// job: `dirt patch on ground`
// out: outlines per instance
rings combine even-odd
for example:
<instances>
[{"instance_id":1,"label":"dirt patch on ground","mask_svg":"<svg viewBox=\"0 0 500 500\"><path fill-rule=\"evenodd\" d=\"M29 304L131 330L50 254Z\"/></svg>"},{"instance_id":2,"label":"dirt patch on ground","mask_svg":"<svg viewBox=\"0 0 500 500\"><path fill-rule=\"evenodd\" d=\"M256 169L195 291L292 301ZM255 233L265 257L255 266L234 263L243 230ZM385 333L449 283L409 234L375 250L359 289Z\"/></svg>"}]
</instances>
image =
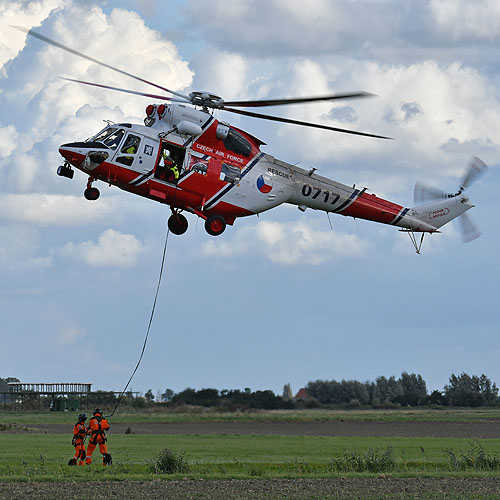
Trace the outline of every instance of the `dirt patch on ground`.
<instances>
[{"instance_id":1,"label":"dirt patch on ground","mask_svg":"<svg viewBox=\"0 0 500 500\"><path fill-rule=\"evenodd\" d=\"M477 423L423 422L355 422L351 421L319 422L217 422L195 423L149 423L115 424L111 423L111 434L123 434L129 431L136 434L219 434L266 435L329 436L373 436L396 437L455 437L479 439L500 438L500 422ZM29 432L38 432L54 434L67 434L72 432L72 426L64 424L37 424L30 427Z\"/></svg>"},{"instance_id":2,"label":"dirt patch on ground","mask_svg":"<svg viewBox=\"0 0 500 500\"><path fill-rule=\"evenodd\" d=\"M0 500L24 499L49 500L57 499L74 500L88 499L103 500L135 500L172 498L195 499L203 498L218 499L319 499L397 499L408 498L417 499L440 498L467 499L491 497L496 499L500 493L500 478L467 479L444 478L407 478L403 479L385 478L345 479L345 478L331 479L264 480L197 480L169 481L163 480L78 483L44 483L40 482L12 483L0 483Z\"/></svg>"}]
</instances>

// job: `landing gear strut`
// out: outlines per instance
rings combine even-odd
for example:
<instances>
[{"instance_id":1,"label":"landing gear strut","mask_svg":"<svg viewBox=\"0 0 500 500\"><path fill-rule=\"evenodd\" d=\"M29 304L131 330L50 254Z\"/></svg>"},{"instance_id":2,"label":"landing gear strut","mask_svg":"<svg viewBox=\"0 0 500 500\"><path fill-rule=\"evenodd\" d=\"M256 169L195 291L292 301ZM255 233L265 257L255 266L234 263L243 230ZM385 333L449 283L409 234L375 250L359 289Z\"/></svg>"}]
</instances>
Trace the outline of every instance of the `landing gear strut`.
<instances>
[{"instance_id":1,"label":"landing gear strut","mask_svg":"<svg viewBox=\"0 0 500 500\"><path fill-rule=\"evenodd\" d=\"M402 229L399 231L403 232L407 232L413 245L415 249L417 254L420 254L420 252L423 242L425 234L426 233L422 231L421 236L419 241L413 230L409 229Z\"/></svg>"},{"instance_id":2,"label":"landing gear strut","mask_svg":"<svg viewBox=\"0 0 500 500\"><path fill-rule=\"evenodd\" d=\"M172 210L172 214L168 220L168 228L173 234L180 235L184 234L187 230L188 226L188 222L185 216L180 213L176 211Z\"/></svg>"},{"instance_id":3,"label":"landing gear strut","mask_svg":"<svg viewBox=\"0 0 500 500\"><path fill-rule=\"evenodd\" d=\"M89 177L89 179L87 183L87 187L84 192L84 196L87 200L92 201L94 201L98 199L100 195L100 192L98 188L92 187L92 183L93 183L95 179L93 177Z\"/></svg>"},{"instance_id":4,"label":"landing gear strut","mask_svg":"<svg viewBox=\"0 0 500 500\"><path fill-rule=\"evenodd\" d=\"M68 162L65 162L65 163L57 168L57 174L60 176L66 177L70 179L72 179L74 175L74 171L71 167Z\"/></svg>"}]
</instances>

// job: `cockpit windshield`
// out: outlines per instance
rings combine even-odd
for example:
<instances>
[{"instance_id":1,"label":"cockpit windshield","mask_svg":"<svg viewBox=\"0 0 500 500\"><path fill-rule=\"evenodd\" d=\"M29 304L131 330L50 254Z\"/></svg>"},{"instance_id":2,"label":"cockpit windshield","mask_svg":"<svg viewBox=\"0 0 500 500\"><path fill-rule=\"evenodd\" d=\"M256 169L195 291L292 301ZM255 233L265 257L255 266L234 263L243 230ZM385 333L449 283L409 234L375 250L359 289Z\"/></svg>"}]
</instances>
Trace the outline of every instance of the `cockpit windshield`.
<instances>
[{"instance_id":1,"label":"cockpit windshield","mask_svg":"<svg viewBox=\"0 0 500 500\"><path fill-rule=\"evenodd\" d=\"M123 129L119 129L117 130L116 130L105 139L102 142L111 149L113 150L117 148L122 139L124 134L124 130Z\"/></svg>"},{"instance_id":2,"label":"cockpit windshield","mask_svg":"<svg viewBox=\"0 0 500 500\"><path fill-rule=\"evenodd\" d=\"M92 138L93 143L94 142L101 142L115 131L118 129L114 128L108 127L110 128L106 128L103 130L98 134Z\"/></svg>"},{"instance_id":3,"label":"cockpit windshield","mask_svg":"<svg viewBox=\"0 0 500 500\"><path fill-rule=\"evenodd\" d=\"M100 142L104 144L111 149L114 150L117 148L123 137L124 133L124 129L119 129L115 127L111 127L105 129L93 138L93 142Z\"/></svg>"}]
</instances>

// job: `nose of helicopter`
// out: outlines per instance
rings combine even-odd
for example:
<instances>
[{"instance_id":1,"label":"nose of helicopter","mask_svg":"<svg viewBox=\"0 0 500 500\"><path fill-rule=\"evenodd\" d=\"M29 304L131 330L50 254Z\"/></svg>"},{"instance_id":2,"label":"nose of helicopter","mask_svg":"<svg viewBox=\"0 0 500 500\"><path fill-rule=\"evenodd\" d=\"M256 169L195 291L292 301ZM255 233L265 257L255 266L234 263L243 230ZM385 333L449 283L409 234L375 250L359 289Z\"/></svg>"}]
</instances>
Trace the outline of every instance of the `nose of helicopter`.
<instances>
[{"instance_id":1,"label":"nose of helicopter","mask_svg":"<svg viewBox=\"0 0 500 500\"><path fill-rule=\"evenodd\" d=\"M99 142L91 142L78 141L76 142L66 143L61 145L59 148L59 153L70 163L76 166L80 166L88 151L97 149L102 150L106 150L110 148Z\"/></svg>"}]
</instances>

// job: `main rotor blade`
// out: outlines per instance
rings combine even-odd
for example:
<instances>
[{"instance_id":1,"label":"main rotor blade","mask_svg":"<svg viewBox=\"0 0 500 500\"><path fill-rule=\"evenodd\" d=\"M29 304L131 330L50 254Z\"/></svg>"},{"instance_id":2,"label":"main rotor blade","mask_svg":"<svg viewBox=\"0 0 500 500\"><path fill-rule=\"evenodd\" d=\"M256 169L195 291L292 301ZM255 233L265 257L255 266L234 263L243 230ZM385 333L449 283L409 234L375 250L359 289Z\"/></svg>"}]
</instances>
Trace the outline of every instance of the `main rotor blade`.
<instances>
[{"instance_id":1,"label":"main rotor blade","mask_svg":"<svg viewBox=\"0 0 500 500\"><path fill-rule=\"evenodd\" d=\"M96 83L88 82L70 78L60 77L60 79L64 80L78 83L86 85L98 87L136 95L173 102L178 102L185 103L186 101L182 99L177 99L165 96L147 93L125 89Z\"/></svg>"},{"instance_id":2,"label":"main rotor blade","mask_svg":"<svg viewBox=\"0 0 500 500\"><path fill-rule=\"evenodd\" d=\"M458 219L459 224L463 242L466 243L470 242L478 238L482 233L478 228L473 222L471 218L464 212Z\"/></svg>"},{"instance_id":3,"label":"main rotor blade","mask_svg":"<svg viewBox=\"0 0 500 500\"><path fill-rule=\"evenodd\" d=\"M242 115L274 121L299 125L315 128L329 130L351 134L376 138L387 139L393 139L393 138L372 134L345 129L307 122L285 118L269 115L265 115L257 113L247 111L224 107L223 110L226 111Z\"/></svg>"},{"instance_id":4,"label":"main rotor blade","mask_svg":"<svg viewBox=\"0 0 500 500\"><path fill-rule=\"evenodd\" d=\"M479 177L485 173L488 169L487 165L481 160L475 156L470 161L469 167L462 180L461 188L466 189L476 181Z\"/></svg>"},{"instance_id":5,"label":"main rotor blade","mask_svg":"<svg viewBox=\"0 0 500 500\"><path fill-rule=\"evenodd\" d=\"M241 107L258 107L282 105L323 101L357 98L371 97L376 95L366 92L357 92L353 93L340 93L322 96L313 97L293 98L258 100L236 101L230 101L224 102L224 106Z\"/></svg>"},{"instance_id":6,"label":"main rotor blade","mask_svg":"<svg viewBox=\"0 0 500 500\"><path fill-rule=\"evenodd\" d=\"M21 26L11 26L14 28L24 32L44 42L83 58L107 68L119 73L125 75L142 82L160 89L189 101L191 101L189 97L144 79L127 72L119 69L108 64L86 55L62 44L36 32Z\"/></svg>"}]
</instances>

